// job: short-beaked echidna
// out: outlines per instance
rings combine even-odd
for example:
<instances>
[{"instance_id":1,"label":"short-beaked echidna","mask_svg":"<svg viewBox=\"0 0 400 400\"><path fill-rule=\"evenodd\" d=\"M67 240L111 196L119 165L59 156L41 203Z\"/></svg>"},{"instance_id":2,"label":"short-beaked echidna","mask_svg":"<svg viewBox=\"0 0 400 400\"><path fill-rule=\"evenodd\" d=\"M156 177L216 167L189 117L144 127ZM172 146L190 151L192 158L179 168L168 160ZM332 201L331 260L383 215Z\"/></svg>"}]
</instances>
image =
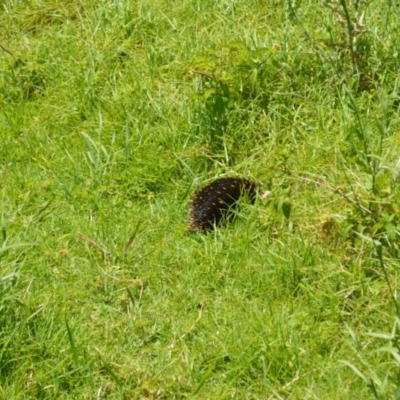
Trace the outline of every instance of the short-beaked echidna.
<instances>
[{"instance_id":1,"label":"short-beaked echidna","mask_svg":"<svg viewBox=\"0 0 400 400\"><path fill-rule=\"evenodd\" d=\"M190 214L190 229L193 231L202 231L204 232L212 230L223 222L232 218L234 215L233 211L235 208L239 199L243 196L247 196L252 204L256 200L257 184L249 180L240 178L220 178L197 192L193 199Z\"/></svg>"}]
</instances>

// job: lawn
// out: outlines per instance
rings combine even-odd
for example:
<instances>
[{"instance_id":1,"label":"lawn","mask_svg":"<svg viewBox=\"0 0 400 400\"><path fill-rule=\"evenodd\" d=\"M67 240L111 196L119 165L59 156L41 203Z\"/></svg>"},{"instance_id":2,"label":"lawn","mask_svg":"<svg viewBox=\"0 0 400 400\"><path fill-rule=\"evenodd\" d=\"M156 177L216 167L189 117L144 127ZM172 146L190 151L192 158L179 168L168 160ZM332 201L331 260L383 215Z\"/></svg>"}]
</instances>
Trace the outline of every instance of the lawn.
<instances>
[{"instance_id":1,"label":"lawn","mask_svg":"<svg viewBox=\"0 0 400 400\"><path fill-rule=\"evenodd\" d=\"M400 12L394 1L231 0L139 1L7 0L0 5L0 399L400 399L400 312L399 291L400 183ZM221 176L250 178L261 190L254 204L242 200L234 222L205 234L188 230L189 207L195 192ZM261 198L266 189L272 191L266 202Z\"/></svg>"}]
</instances>

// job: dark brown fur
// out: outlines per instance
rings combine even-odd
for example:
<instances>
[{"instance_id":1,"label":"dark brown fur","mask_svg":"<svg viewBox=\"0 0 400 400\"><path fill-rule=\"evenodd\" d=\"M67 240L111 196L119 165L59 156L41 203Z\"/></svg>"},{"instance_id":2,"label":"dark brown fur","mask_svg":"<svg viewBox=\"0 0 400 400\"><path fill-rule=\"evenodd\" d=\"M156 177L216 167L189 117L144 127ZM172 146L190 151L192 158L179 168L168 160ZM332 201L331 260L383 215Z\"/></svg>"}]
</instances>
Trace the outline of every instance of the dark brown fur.
<instances>
[{"instance_id":1,"label":"dark brown fur","mask_svg":"<svg viewBox=\"0 0 400 400\"><path fill-rule=\"evenodd\" d=\"M233 210L237 207L237 202L242 195L247 195L252 203L254 203L256 196L257 185L249 180L238 178L221 178L208 185L196 193L193 199L190 214L190 229L193 231L209 231L214 229L214 226L218 226L223 222L227 220L231 220L234 216Z\"/></svg>"}]
</instances>

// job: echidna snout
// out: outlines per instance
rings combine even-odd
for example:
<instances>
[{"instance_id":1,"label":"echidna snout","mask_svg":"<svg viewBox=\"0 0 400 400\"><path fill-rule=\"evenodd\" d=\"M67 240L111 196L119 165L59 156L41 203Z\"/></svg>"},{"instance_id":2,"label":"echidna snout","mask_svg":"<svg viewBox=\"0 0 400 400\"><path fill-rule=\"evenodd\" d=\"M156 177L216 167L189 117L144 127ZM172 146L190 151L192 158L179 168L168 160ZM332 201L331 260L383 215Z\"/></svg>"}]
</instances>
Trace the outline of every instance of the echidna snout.
<instances>
[{"instance_id":1,"label":"echidna snout","mask_svg":"<svg viewBox=\"0 0 400 400\"><path fill-rule=\"evenodd\" d=\"M197 192L193 199L190 214L190 229L193 231L201 231L205 232L213 229L224 221L231 219L233 215L232 210L235 208L238 201L243 195L247 195L251 203L254 203L256 196L257 184L249 180L240 178L220 178Z\"/></svg>"}]
</instances>

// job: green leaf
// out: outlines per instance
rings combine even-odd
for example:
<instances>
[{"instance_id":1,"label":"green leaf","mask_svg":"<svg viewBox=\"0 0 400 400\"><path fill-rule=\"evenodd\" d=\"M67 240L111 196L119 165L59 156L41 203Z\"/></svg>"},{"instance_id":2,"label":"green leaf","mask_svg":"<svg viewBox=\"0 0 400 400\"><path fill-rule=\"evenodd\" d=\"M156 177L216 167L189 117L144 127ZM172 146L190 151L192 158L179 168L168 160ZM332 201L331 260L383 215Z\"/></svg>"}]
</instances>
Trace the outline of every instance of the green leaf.
<instances>
[{"instance_id":1,"label":"green leaf","mask_svg":"<svg viewBox=\"0 0 400 400\"><path fill-rule=\"evenodd\" d=\"M376 352L387 352L391 354L395 359L398 364L400 364L400 358L399 351L395 348L387 346L383 347L382 347L376 350Z\"/></svg>"},{"instance_id":2,"label":"green leaf","mask_svg":"<svg viewBox=\"0 0 400 400\"><path fill-rule=\"evenodd\" d=\"M368 332L367 331L366 335L378 338L389 340L393 340L394 338L393 334L384 333Z\"/></svg>"},{"instance_id":3,"label":"green leaf","mask_svg":"<svg viewBox=\"0 0 400 400\"><path fill-rule=\"evenodd\" d=\"M215 95L216 91L215 87L207 89L204 92L204 99L206 100L210 97L214 95Z\"/></svg>"},{"instance_id":4,"label":"green leaf","mask_svg":"<svg viewBox=\"0 0 400 400\"><path fill-rule=\"evenodd\" d=\"M282 210L284 215L288 220L290 217L292 205L290 200L286 198L282 203Z\"/></svg>"},{"instance_id":5,"label":"green leaf","mask_svg":"<svg viewBox=\"0 0 400 400\"><path fill-rule=\"evenodd\" d=\"M351 363L346 360L338 360L342 363L346 365L352 369L355 374L356 374L367 384L369 384L369 382L365 375L355 366Z\"/></svg>"}]
</instances>

